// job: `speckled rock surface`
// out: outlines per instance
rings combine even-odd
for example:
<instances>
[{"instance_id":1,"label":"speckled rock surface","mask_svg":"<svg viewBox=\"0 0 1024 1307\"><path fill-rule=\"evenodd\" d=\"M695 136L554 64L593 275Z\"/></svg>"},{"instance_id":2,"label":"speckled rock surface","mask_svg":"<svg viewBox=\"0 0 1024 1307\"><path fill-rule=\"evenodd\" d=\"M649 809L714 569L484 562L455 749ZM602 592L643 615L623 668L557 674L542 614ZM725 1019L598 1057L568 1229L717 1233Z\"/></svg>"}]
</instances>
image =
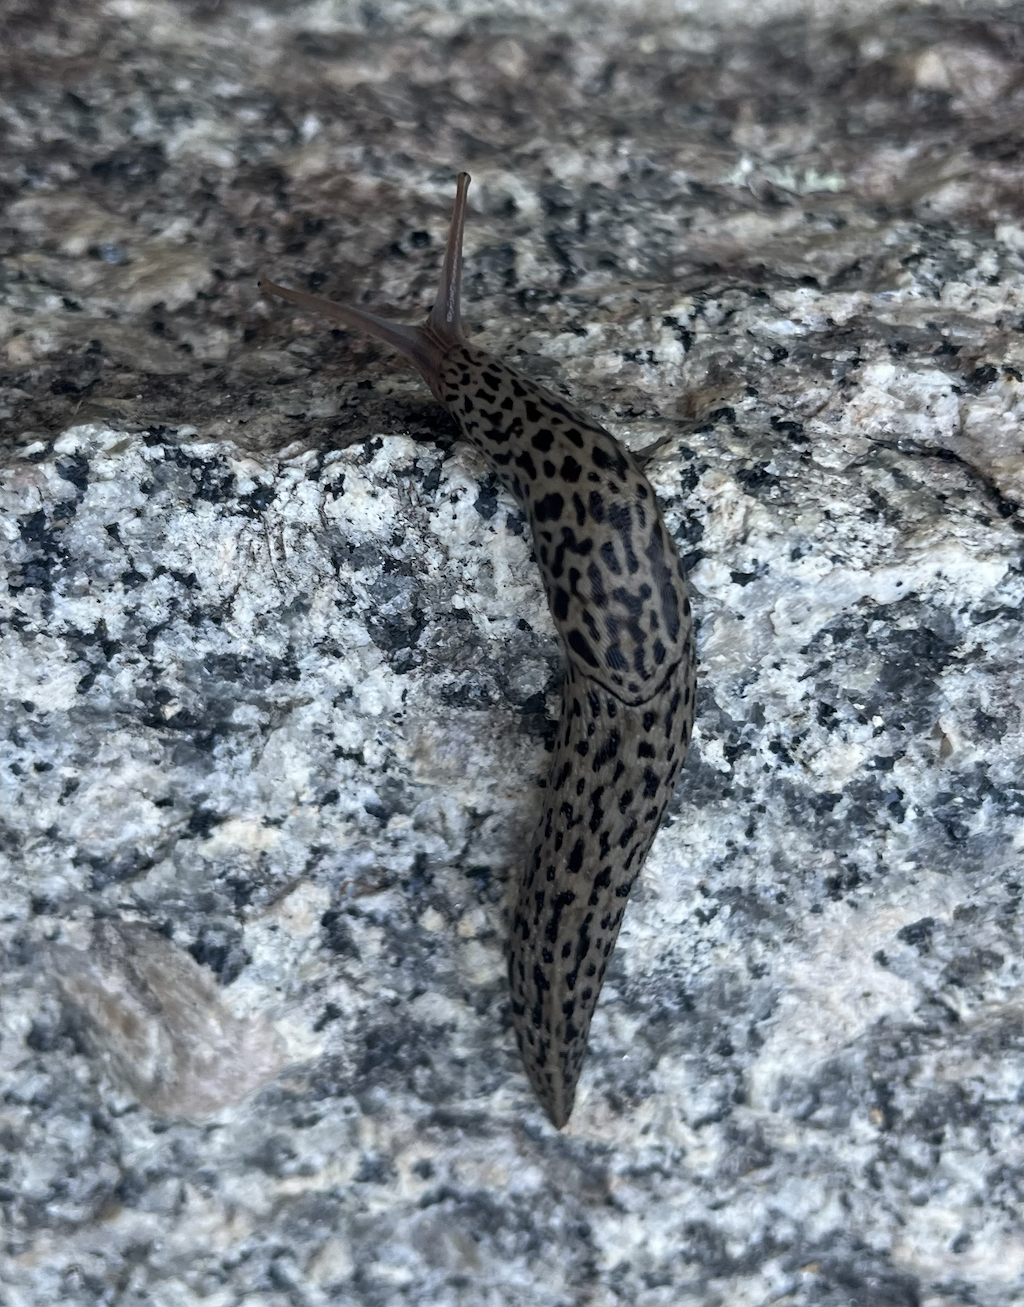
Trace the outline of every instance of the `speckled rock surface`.
<instances>
[{"instance_id":1,"label":"speckled rock surface","mask_svg":"<svg viewBox=\"0 0 1024 1307\"><path fill-rule=\"evenodd\" d=\"M701 6L292 5L26 4L7 8L3 343L4 618L4 1303L316 1307L793 1304L797 1307L1009 1307L1024 1295L1024 1133L1022 567L1024 308L1021 10L766 7L761 30L707 26ZM473 339L568 392L646 457L691 574L703 672L694 749L622 929L571 1126L557 1135L533 1102L509 1032L503 949L507 912L558 709L560 662L521 516L408 371L380 348L257 297L256 273L417 317L431 299L458 166L475 174L466 254Z\"/></svg>"}]
</instances>

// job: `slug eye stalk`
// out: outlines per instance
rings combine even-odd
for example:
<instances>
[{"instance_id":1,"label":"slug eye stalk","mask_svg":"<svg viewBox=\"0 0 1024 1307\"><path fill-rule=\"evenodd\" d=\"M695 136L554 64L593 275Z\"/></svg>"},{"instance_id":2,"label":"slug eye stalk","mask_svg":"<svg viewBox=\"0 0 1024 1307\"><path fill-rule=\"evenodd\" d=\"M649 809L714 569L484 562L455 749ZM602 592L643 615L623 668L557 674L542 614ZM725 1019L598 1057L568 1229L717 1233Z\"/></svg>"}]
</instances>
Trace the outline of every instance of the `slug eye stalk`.
<instances>
[{"instance_id":1,"label":"slug eye stalk","mask_svg":"<svg viewBox=\"0 0 1024 1307\"><path fill-rule=\"evenodd\" d=\"M305 292L283 287L263 277L257 283L260 291L278 296L300 307L320 314L392 346L412 361L423 376L435 397L444 402L439 392L443 360L446 349L463 340L460 315L462 266L462 245L470 174L462 172L458 175L456 201L447 241L441 280L434 303L423 327L396 323L353 305L336 302Z\"/></svg>"}]
</instances>

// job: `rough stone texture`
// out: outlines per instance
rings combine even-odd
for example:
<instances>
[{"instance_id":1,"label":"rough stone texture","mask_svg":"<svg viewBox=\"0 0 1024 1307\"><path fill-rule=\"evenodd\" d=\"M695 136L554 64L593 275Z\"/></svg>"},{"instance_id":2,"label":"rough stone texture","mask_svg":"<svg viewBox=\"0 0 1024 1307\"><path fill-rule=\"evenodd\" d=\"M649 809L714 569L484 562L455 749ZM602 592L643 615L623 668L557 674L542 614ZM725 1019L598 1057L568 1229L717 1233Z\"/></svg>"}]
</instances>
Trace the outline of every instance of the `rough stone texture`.
<instances>
[{"instance_id":1,"label":"rough stone texture","mask_svg":"<svg viewBox=\"0 0 1024 1307\"><path fill-rule=\"evenodd\" d=\"M691 6L25 3L5 5L5 673L5 1303L558 1307L790 1303L797 1307L1008 1307L1024 1294L1021 665L1024 315L1021 10L768 7L762 29L706 25ZM458 165L474 172L467 274L473 338L557 385L641 450L691 567L703 670L698 734L673 807L627 914L570 1128L556 1135L532 1100L510 1036L502 954L507 912L558 706L560 661L520 517L412 375L382 349L256 296L256 272L416 316L431 298Z\"/></svg>"}]
</instances>

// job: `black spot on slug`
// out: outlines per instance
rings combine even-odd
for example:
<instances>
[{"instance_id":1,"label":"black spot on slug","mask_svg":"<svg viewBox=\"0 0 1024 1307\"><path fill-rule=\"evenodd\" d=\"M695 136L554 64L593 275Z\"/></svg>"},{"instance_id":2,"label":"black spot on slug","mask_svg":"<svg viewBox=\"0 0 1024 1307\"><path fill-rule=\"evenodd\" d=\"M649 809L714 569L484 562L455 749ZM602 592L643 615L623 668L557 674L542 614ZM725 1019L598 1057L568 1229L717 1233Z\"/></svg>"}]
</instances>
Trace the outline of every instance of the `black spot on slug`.
<instances>
[{"instance_id":1,"label":"black spot on slug","mask_svg":"<svg viewBox=\"0 0 1024 1307\"><path fill-rule=\"evenodd\" d=\"M564 500L562 495L556 492L551 492L538 501L534 510L536 522L553 521L558 521L561 517L564 506Z\"/></svg>"},{"instance_id":2,"label":"black spot on slug","mask_svg":"<svg viewBox=\"0 0 1024 1307\"><path fill-rule=\"evenodd\" d=\"M599 664L588 641L581 631L574 629L568 634L568 642L573 651L580 655L590 666L597 667Z\"/></svg>"}]
</instances>

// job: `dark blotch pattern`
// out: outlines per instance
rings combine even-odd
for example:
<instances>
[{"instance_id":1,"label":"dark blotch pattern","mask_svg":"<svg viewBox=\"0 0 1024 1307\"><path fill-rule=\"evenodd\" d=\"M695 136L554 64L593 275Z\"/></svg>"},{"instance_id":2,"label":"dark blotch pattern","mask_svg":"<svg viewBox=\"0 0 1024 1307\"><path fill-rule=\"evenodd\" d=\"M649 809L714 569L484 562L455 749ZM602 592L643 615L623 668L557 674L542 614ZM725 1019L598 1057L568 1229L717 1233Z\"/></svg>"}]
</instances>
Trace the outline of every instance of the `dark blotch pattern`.
<instances>
[{"instance_id":1,"label":"dark blotch pattern","mask_svg":"<svg viewBox=\"0 0 1024 1307\"><path fill-rule=\"evenodd\" d=\"M549 603L565 649L566 669L561 724L535 843L527 862L514 915L509 966L513 1016L517 1038L531 1082L555 1126L563 1126L571 1111L592 1017L630 893L662 817L689 742L693 717L695 664L692 627L678 557L663 525L652 488L632 458L607 431L571 412L563 401L480 350L460 342L457 359L448 357L441 371L441 393L458 397L449 406L466 439L488 456L500 481L518 498L528 518Z\"/></svg>"}]
</instances>

